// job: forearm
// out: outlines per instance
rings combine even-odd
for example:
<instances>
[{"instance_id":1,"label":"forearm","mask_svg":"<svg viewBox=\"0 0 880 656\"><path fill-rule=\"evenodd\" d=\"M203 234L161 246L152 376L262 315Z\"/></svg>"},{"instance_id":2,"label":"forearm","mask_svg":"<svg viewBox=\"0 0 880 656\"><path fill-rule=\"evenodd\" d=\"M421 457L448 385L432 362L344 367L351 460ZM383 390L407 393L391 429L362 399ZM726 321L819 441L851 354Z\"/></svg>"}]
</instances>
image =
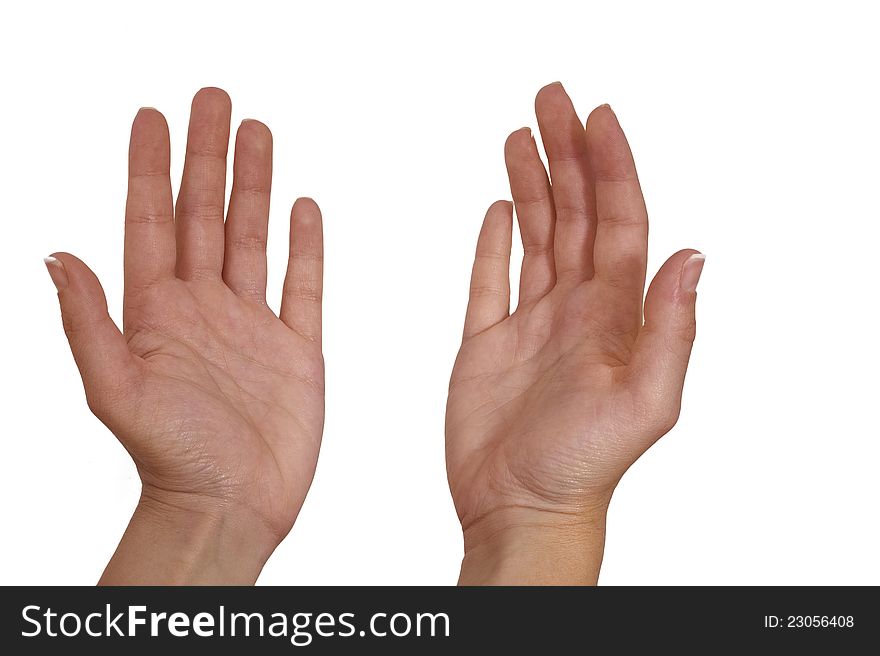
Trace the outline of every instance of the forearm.
<instances>
[{"instance_id":1,"label":"forearm","mask_svg":"<svg viewBox=\"0 0 880 656\"><path fill-rule=\"evenodd\" d=\"M518 510L482 520L465 530L465 555L462 563L459 585L593 585L597 583L604 550L605 526L605 508L585 516L559 516L554 513Z\"/></svg>"},{"instance_id":2,"label":"forearm","mask_svg":"<svg viewBox=\"0 0 880 656\"><path fill-rule=\"evenodd\" d=\"M249 585L255 582L264 564L278 543L278 539L252 513L239 510L224 509L208 504L178 503L143 494L118 546L99 581L99 585Z\"/></svg>"}]
</instances>

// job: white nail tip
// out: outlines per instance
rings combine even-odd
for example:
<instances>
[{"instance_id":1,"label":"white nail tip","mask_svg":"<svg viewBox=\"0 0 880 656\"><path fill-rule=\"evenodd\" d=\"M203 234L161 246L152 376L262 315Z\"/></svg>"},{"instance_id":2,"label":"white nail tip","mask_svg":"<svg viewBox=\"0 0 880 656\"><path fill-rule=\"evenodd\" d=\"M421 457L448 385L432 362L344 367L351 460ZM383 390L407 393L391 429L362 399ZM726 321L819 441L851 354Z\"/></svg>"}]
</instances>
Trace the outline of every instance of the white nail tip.
<instances>
[{"instance_id":1,"label":"white nail tip","mask_svg":"<svg viewBox=\"0 0 880 656\"><path fill-rule=\"evenodd\" d=\"M48 265L60 266L61 264L60 262L57 258L50 256L43 258L45 264Z\"/></svg>"}]
</instances>

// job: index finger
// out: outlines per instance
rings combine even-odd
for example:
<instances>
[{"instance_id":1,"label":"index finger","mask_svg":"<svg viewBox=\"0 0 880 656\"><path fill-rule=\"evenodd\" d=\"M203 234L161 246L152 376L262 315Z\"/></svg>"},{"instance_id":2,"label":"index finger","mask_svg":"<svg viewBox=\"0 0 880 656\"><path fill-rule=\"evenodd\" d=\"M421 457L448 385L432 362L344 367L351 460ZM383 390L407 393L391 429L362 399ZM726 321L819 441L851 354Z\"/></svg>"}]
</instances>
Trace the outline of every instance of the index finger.
<instances>
[{"instance_id":1,"label":"index finger","mask_svg":"<svg viewBox=\"0 0 880 656\"><path fill-rule=\"evenodd\" d=\"M125 214L124 273L126 300L133 293L161 279L173 277L176 255L172 192L170 178L170 146L168 126L162 114L153 108L142 108L135 117L131 131L129 154L128 191Z\"/></svg>"}]
</instances>

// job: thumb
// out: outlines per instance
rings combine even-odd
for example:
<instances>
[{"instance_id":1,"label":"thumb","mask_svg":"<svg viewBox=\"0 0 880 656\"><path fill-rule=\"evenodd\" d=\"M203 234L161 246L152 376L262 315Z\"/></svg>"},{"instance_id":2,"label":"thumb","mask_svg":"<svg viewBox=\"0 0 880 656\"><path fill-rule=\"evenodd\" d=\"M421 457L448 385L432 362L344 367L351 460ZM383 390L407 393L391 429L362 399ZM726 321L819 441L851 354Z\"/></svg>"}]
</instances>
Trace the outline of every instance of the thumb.
<instances>
[{"instance_id":1,"label":"thumb","mask_svg":"<svg viewBox=\"0 0 880 656\"><path fill-rule=\"evenodd\" d=\"M687 249L678 252L669 258L653 279L646 296L644 326L636 343L631 365L634 378L650 408L654 410L664 432L672 428L678 418L685 375L696 332L695 306L696 302L696 289L706 257L695 250Z\"/></svg>"},{"instance_id":2,"label":"thumb","mask_svg":"<svg viewBox=\"0 0 880 656\"><path fill-rule=\"evenodd\" d=\"M135 361L123 336L109 315L105 296L97 276L81 261L69 253L55 253L44 260L50 276L58 291L63 325L73 355L81 374L89 406L98 415L108 398L118 397L118 391L133 380L137 371Z\"/></svg>"}]
</instances>

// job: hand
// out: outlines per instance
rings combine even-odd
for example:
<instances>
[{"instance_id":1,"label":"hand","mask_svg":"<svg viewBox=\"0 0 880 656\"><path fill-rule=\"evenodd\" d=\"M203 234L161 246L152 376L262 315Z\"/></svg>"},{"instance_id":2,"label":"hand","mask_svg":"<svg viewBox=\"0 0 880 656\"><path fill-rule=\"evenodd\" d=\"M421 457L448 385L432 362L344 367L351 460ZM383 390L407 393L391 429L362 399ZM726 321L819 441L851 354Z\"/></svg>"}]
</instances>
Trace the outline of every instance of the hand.
<instances>
[{"instance_id":1,"label":"hand","mask_svg":"<svg viewBox=\"0 0 880 656\"><path fill-rule=\"evenodd\" d=\"M504 146L513 202L497 202L488 210L478 242L462 345L451 377L446 422L448 478L466 541L461 583L596 583L604 541L605 512L615 485L628 467L678 420L684 378L695 332L695 291L704 257L691 249L674 254L655 276L643 305L647 252L647 215L630 149L612 110L606 105L593 110L584 128L561 84L552 84L538 92L535 110L549 163L551 186L529 129L514 132ZM517 213L524 249L518 307L509 315L509 270L513 206Z\"/></svg>"},{"instance_id":2,"label":"hand","mask_svg":"<svg viewBox=\"0 0 880 656\"><path fill-rule=\"evenodd\" d=\"M321 347L322 217L313 200L299 199L291 212L290 256L279 317L266 304L266 249L272 166L272 136L265 124L245 120L237 131L231 199L224 225L226 162L232 104L224 90L206 88L193 99L184 171L176 208L171 198L169 130L161 113L142 108L132 124L125 226L123 333L110 319L101 285L86 265L70 254L56 253L46 263L58 290L65 331L82 377L89 406L130 452L143 482L139 506L102 583L253 582L268 556L292 526L312 481L321 440L324 414L324 374Z\"/></svg>"}]
</instances>

